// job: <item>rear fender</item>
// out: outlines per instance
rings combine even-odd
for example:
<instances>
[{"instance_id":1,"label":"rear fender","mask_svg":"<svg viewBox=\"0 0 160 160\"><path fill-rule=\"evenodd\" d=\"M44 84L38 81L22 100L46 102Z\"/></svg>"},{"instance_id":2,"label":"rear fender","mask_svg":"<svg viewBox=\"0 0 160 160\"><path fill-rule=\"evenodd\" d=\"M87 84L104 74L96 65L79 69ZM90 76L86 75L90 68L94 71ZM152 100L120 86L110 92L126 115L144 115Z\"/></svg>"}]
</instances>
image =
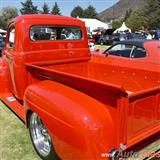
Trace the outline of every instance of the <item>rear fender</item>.
<instances>
[{"instance_id":1,"label":"rear fender","mask_svg":"<svg viewBox=\"0 0 160 160\"><path fill-rule=\"evenodd\" d=\"M110 114L107 109L107 107L98 101L74 89L56 82L47 80L34 85L28 87L25 93L24 103L26 112L31 111L36 112L41 118L46 126L49 130L52 136L54 143L55 148L58 153L62 159L74 159L91 158L96 157L100 158L101 154L111 149L113 145L113 141L114 129L113 121Z\"/></svg>"}]
</instances>

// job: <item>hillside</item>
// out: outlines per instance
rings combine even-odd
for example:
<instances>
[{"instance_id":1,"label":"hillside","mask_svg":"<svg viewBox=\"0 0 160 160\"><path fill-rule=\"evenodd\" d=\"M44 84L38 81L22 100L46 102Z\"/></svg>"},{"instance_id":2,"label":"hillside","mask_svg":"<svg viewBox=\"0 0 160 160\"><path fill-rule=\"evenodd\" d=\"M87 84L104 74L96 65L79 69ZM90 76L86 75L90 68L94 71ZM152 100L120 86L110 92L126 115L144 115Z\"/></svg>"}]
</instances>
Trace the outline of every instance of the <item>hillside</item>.
<instances>
[{"instance_id":1,"label":"hillside","mask_svg":"<svg viewBox=\"0 0 160 160\"><path fill-rule=\"evenodd\" d=\"M146 0L119 0L116 4L109 8L105 10L98 14L98 18L105 22L115 19L119 19L124 18L125 15L127 11L132 10L135 8L137 8L143 5L148 1Z\"/></svg>"}]
</instances>

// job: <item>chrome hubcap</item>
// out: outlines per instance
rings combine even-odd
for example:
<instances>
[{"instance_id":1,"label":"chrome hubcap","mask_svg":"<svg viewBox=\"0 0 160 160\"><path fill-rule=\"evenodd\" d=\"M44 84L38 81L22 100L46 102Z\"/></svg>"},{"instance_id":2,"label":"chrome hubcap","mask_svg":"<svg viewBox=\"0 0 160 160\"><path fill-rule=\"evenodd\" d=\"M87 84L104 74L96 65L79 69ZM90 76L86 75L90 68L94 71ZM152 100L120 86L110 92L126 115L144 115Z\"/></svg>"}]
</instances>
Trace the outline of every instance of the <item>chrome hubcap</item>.
<instances>
[{"instance_id":1,"label":"chrome hubcap","mask_svg":"<svg viewBox=\"0 0 160 160\"><path fill-rule=\"evenodd\" d=\"M44 157L48 156L49 152L50 154L51 148L51 138L46 127L44 125L42 121L39 116L35 113L34 112L31 116L30 123L30 127L32 139L35 146L40 155L42 155Z\"/></svg>"}]
</instances>

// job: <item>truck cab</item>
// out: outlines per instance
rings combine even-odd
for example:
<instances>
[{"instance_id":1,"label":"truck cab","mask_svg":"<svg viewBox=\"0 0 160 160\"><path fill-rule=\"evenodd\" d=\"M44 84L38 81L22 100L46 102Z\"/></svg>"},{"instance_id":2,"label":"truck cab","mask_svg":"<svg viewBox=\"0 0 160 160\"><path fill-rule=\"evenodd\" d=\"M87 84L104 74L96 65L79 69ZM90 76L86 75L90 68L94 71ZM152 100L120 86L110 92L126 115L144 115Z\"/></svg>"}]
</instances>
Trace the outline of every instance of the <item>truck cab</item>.
<instances>
[{"instance_id":1,"label":"truck cab","mask_svg":"<svg viewBox=\"0 0 160 160\"><path fill-rule=\"evenodd\" d=\"M19 17L9 24L7 37L6 46L4 52L10 73L10 78L9 87L12 93L19 99L23 99L25 89L27 85L27 74L25 71L25 63L46 61L51 60L58 60L58 59L62 60L73 58L85 57L89 57L89 53L86 41L86 36L85 29L82 22L68 18L60 17L44 16L40 16L43 21L43 25L41 20L37 19L37 16L31 15L33 16L25 16ZM64 37L70 29L75 34L73 39L64 39ZM53 34L56 34L56 39L53 39ZM17 83L20 81L22 83Z\"/></svg>"}]
</instances>

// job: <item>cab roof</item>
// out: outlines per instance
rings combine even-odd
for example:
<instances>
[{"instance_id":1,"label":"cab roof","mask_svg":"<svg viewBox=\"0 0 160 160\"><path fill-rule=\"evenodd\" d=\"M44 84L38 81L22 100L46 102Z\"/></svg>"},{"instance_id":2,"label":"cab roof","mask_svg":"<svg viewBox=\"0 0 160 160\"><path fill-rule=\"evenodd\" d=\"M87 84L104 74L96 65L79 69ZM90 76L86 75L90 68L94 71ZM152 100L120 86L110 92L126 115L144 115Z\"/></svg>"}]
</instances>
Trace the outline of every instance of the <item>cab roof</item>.
<instances>
[{"instance_id":1,"label":"cab roof","mask_svg":"<svg viewBox=\"0 0 160 160\"><path fill-rule=\"evenodd\" d=\"M45 21L50 21L54 20L53 22L54 24L54 21L59 21L63 22L64 20L64 24L69 21L70 22L81 24L83 24L85 23L80 20L72 17L70 17L57 15L47 14L27 14L29 15L25 15L19 16L12 20L14 21L11 21L17 23L23 21L25 22L30 21L34 21L35 23L40 22L44 24L45 23L47 22Z\"/></svg>"},{"instance_id":2,"label":"cab roof","mask_svg":"<svg viewBox=\"0 0 160 160\"><path fill-rule=\"evenodd\" d=\"M132 39L130 40L126 40L117 42L114 44L122 44L133 45L143 48L144 46L144 44L149 43L153 43L153 41L155 45L158 41L159 42L160 41L154 40L140 39Z\"/></svg>"}]
</instances>

